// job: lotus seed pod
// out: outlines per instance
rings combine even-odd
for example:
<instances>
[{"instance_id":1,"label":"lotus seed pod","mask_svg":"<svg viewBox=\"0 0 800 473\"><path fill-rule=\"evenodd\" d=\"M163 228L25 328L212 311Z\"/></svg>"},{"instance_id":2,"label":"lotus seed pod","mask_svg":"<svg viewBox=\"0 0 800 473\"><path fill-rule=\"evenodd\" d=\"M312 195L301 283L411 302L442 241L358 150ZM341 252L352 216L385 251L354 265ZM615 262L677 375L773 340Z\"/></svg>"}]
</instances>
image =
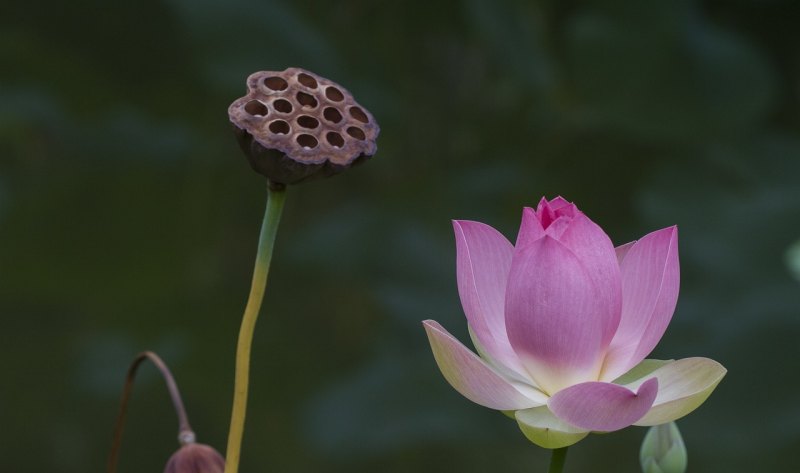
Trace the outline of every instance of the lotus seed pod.
<instances>
[{"instance_id":1,"label":"lotus seed pod","mask_svg":"<svg viewBox=\"0 0 800 473\"><path fill-rule=\"evenodd\" d=\"M315 177L337 174L373 156L377 149L376 142L380 129L370 112L355 101L350 92L336 83L300 68L289 68L282 72L264 71L253 73L247 79L248 93L231 104L228 111L238 140L253 169L276 184L293 184Z\"/></svg>"},{"instance_id":2,"label":"lotus seed pod","mask_svg":"<svg viewBox=\"0 0 800 473\"><path fill-rule=\"evenodd\" d=\"M225 461L221 454L211 447L203 444L188 443L184 445L175 453L170 457L163 473L224 473Z\"/></svg>"}]
</instances>

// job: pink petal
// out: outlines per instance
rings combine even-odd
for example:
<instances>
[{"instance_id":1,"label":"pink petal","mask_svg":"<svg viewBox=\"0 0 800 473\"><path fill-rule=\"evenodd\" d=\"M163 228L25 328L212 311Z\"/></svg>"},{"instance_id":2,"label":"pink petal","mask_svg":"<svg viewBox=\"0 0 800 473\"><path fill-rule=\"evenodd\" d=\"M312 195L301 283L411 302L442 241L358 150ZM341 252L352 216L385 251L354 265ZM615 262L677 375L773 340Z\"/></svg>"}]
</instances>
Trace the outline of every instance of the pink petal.
<instances>
[{"instance_id":1,"label":"pink petal","mask_svg":"<svg viewBox=\"0 0 800 473\"><path fill-rule=\"evenodd\" d=\"M574 209L574 204L573 204L562 197L558 196L546 203L553 211L557 211L565 207L573 207Z\"/></svg>"},{"instance_id":2,"label":"pink petal","mask_svg":"<svg viewBox=\"0 0 800 473\"><path fill-rule=\"evenodd\" d=\"M677 228L673 226L646 235L631 246L621 264L623 298L620 325L610 345L602 380L611 380L621 375L640 362L651 352L663 335L672 317L677 301L679 289L679 264L677 242Z\"/></svg>"},{"instance_id":3,"label":"pink petal","mask_svg":"<svg viewBox=\"0 0 800 473\"><path fill-rule=\"evenodd\" d=\"M535 383L527 372L523 367L521 371L514 370L499 362L490 355L483 346L475 334L474 330L468 324L467 326L470 339L473 345L475 353L484 361L493 368L501 375L510 381L526 384L538 388ZM517 362L520 359L516 358Z\"/></svg>"},{"instance_id":4,"label":"pink petal","mask_svg":"<svg viewBox=\"0 0 800 473\"><path fill-rule=\"evenodd\" d=\"M546 402L546 397L534 388L509 381L463 345L435 321L427 320L423 322L436 361L444 377L457 391L470 400L486 407L498 410L516 410L539 406Z\"/></svg>"},{"instance_id":5,"label":"pink petal","mask_svg":"<svg viewBox=\"0 0 800 473\"><path fill-rule=\"evenodd\" d=\"M581 212L572 219L569 226L558 239L577 256L598 291L597 297L599 297L602 310L595 316L602 317L604 324L601 329L603 334L603 343L608 347L619 325L622 303L622 289L619 263L611 240L601 228Z\"/></svg>"},{"instance_id":6,"label":"pink petal","mask_svg":"<svg viewBox=\"0 0 800 473\"><path fill-rule=\"evenodd\" d=\"M520 249L525 247L545 236L545 232L534 210L528 207L524 208L520 227L516 242L515 248Z\"/></svg>"},{"instance_id":7,"label":"pink petal","mask_svg":"<svg viewBox=\"0 0 800 473\"><path fill-rule=\"evenodd\" d=\"M492 360L518 373L526 373L520 361L512 349L506 334L504 311L506 283L509 274L513 252L513 248L506 238L492 227L478 222L466 221L453 221L456 240L457 258L457 275L458 289L462 305L469 324L483 349Z\"/></svg>"},{"instance_id":8,"label":"pink petal","mask_svg":"<svg viewBox=\"0 0 800 473\"><path fill-rule=\"evenodd\" d=\"M630 249L637 241L633 241L628 243L621 245L615 248L615 252L617 257L618 263L621 265L625 257Z\"/></svg>"},{"instance_id":9,"label":"pink petal","mask_svg":"<svg viewBox=\"0 0 800 473\"><path fill-rule=\"evenodd\" d=\"M615 431L631 425L643 417L654 403L658 389L658 381L655 377L644 382L636 392L615 384L600 382L588 382L575 385L560 391L551 398L548 404L551 411L559 418L571 424L584 429L595 431Z\"/></svg>"},{"instance_id":10,"label":"pink petal","mask_svg":"<svg viewBox=\"0 0 800 473\"><path fill-rule=\"evenodd\" d=\"M556 218L555 211L556 210L549 206L549 202L543 197L537 206L536 214L543 228L547 228Z\"/></svg>"},{"instance_id":11,"label":"pink petal","mask_svg":"<svg viewBox=\"0 0 800 473\"><path fill-rule=\"evenodd\" d=\"M536 214L542 225L546 230L552 222L560 217L567 217L571 218L578 214L579 212L576 206L560 196L548 201L543 197L538 204L536 210Z\"/></svg>"},{"instance_id":12,"label":"pink petal","mask_svg":"<svg viewBox=\"0 0 800 473\"><path fill-rule=\"evenodd\" d=\"M526 207L523 211L522 221L516 243L515 248L521 249L541 238L546 234L559 239L576 215L580 214L575 205L560 197L548 202L544 197L539 203L536 210Z\"/></svg>"},{"instance_id":13,"label":"pink petal","mask_svg":"<svg viewBox=\"0 0 800 473\"><path fill-rule=\"evenodd\" d=\"M553 393L566 386L591 379L597 379L606 347L604 343L608 323L601 315L606 309L591 278L575 254L553 238L546 236L514 254L507 287L505 312L506 326L511 345L539 387L549 393Z\"/></svg>"}]
</instances>

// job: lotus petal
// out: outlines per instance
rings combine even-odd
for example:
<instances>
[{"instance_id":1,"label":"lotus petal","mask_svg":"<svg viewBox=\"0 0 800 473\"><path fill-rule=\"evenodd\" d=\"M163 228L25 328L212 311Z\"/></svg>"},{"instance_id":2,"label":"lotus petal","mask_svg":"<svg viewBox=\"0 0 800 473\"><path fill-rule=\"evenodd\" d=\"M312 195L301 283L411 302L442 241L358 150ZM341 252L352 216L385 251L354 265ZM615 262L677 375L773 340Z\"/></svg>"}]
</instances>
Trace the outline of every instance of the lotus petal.
<instances>
[{"instance_id":1,"label":"lotus petal","mask_svg":"<svg viewBox=\"0 0 800 473\"><path fill-rule=\"evenodd\" d=\"M600 300L599 306L603 309L595 315L605 321L602 329L605 347L609 345L619 326L622 306L622 289L620 267L614 247L610 239L601 228L582 213L578 213L571 221L569 225L558 239L562 244L571 250L582 264L597 290L597 296Z\"/></svg>"},{"instance_id":2,"label":"lotus petal","mask_svg":"<svg viewBox=\"0 0 800 473\"><path fill-rule=\"evenodd\" d=\"M624 385L643 379L657 369L670 363L674 362L674 360L645 359L623 375L613 381L614 384Z\"/></svg>"},{"instance_id":3,"label":"lotus petal","mask_svg":"<svg viewBox=\"0 0 800 473\"><path fill-rule=\"evenodd\" d=\"M520 249L537 240L546 234L559 239L574 217L580 213L576 206L561 197L557 197L549 202L543 197L539 203L536 210L526 207L523 211L522 221L515 248Z\"/></svg>"},{"instance_id":4,"label":"lotus petal","mask_svg":"<svg viewBox=\"0 0 800 473\"><path fill-rule=\"evenodd\" d=\"M564 387L590 379L598 379L605 347L603 331L606 327L606 321L596 315L605 309L591 278L575 255L563 245L549 236L545 236L521 251L515 253L507 287L505 316L508 334L511 345L538 386L548 393L553 393Z\"/></svg>"},{"instance_id":5,"label":"lotus petal","mask_svg":"<svg viewBox=\"0 0 800 473\"><path fill-rule=\"evenodd\" d=\"M633 241L616 247L615 250L618 262L621 266L621 264L630 249L637 241Z\"/></svg>"},{"instance_id":6,"label":"lotus petal","mask_svg":"<svg viewBox=\"0 0 800 473\"><path fill-rule=\"evenodd\" d=\"M562 197L559 196L549 201L543 197L539 202L535 212L537 217L540 221L543 228L548 229L553 222L561 217L566 217L570 219L581 213L576 206Z\"/></svg>"},{"instance_id":7,"label":"lotus petal","mask_svg":"<svg viewBox=\"0 0 800 473\"><path fill-rule=\"evenodd\" d=\"M540 201L538 205L540 206L547 205L554 211L560 210L566 207L570 207L570 212L577 212L577 209L574 204L568 201L561 196L558 196L548 202L544 197Z\"/></svg>"},{"instance_id":8,"label":"lotus petal","mask_svg":"<svg viewBox=\"0 0 800 473\"><path fill-rule=\"evenodd\" d=\"M588 430L578 428L559 419L545 406L515 411L515 417L524 435L533 443L544 448L553 449L566 447L576 443L584 438L589 434Z\"/></svg>"},{"instance_id":9,"label":"lotus petal","mask_svg":"<svg viewBox=\"0 0 800 473\"><path fill-rule=\"evenodd\" d=\"M524 248L543 237L546 233L539 220L535 212L532 208L526 207L523 211L520 227L515 246L517 250Z\"/></svg>"},{"instance_id":10,"label":"lotus petal","mask_svg":"<svg viewBox=\"0 0 800 473\"><path fill-rule=\"evenodd\" d=\"M651 408L658 392L658 380L654 378L649 378L640 385L636 391L612 383L596 382L588 382L574 385L560 391L552 396L548 404L551 411L562 420L581 428L594 431L614 431L627 427L640 420Z\"/></svg>"},{"instance_id":11,"label":"lotus petal","mask_svg":"<svg viewBox=\"0 0 800 473\"><path fill-rule=\"evenodd\" d=\"M655 401L647 414L635 423L635 425L647 426L656 425L676 420L691 412L701 405L708 397L725 375L727 371L720 363L707 358L696 357L678 360L667 364L655 370L641 378L624 386L630 389L636 389L653 377L658 378L659 388Z\"/></svg>"},{"instance_id":12,"label":"lotus petal","mask_svg":"<svg viewBox=\"0 0 800 473\"><path fill-rule=\"evenodd\" d=\"M436 361L445 379L461 394L475 403L497 410L516 410L539 406L546 402L546 396L534 388L510 381L468 349L450 334L439 324L431 319L423 322Z\"/></svg>"},{"instance_id":13,"label":"lotus petal","mask_svg":"<svg viewBox=\"0 0 800 473\"><path fill-rule=\"evenodd\" d=\"M521 373L511 369L503 364L492 358L490 354L485 350L480 341L475 334L473 329L468 325L468 332L476 352L479 357L493 368L504 377L513 382L517 382L530 385L538 389L538 387L527 372L523 369ZM513 419L513 410L510 415ZM633 378L630 380L638 379L638 378Z\"/></svg>"},{"instance_id":14,"label":"lotus petal","mask_svg":"<svg viewBox=\"0 0 800 473\"><path fill-rule=\"evenodd\" d=\"M609 348L603 380L610 380L619 376L641 361L651 352L663 335L671 319L677 302L679 286L679 266L677 242L677 227L671 227L648 234L634 243L625 256L620 267L622 275L622 314L619 326Z\"/></svg>"},{"instance_id":15,"label":"lotus petal","mask_svg":"<svg viewBox=\"0 0 800 473\"><path fill-rule=\"evenodd\" d=\"M453 221L456 239L457 257L457 280L461 303L470 326L482 349L488 354L488 358L519 374L526 373L520 361L511 347L506 334L504 307L506 283L510 269L513 252L512 244L501 234L492 227L478 222L466 221Z\"/></svg>"}]
</instances>

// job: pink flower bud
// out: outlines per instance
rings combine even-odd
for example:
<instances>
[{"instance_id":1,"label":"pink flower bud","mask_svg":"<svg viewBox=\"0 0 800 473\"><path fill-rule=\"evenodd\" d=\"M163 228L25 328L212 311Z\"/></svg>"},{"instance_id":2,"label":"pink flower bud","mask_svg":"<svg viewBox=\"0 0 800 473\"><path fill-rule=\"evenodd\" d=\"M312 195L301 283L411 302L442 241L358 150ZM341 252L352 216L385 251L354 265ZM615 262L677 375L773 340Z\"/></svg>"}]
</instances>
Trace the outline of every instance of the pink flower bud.
<instances>
[{"instance_id":1,"label":"pink flower bud","mask_svg":"<svg viewBox=\"0 0 800 473\"><path fill-rule=\"evenodd\" d=\"M206 445L200 444L190 443L183 446L175 453L170 458L164 470L164 473L223 473L225 464L225 461L221 454L211 447Z\"/></svg>"}]
</instances>

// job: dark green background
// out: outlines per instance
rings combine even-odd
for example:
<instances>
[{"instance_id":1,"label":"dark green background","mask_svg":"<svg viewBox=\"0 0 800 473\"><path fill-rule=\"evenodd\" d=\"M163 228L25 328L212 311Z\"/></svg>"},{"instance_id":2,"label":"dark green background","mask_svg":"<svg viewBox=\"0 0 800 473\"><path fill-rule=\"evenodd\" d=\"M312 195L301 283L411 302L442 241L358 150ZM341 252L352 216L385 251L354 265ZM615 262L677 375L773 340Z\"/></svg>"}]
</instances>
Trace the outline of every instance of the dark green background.
<instances>
[{"instance_id":1,"label":"dark green background","mask_svg":"<svg viewBox=\"0 0 800 473\"><path fill-rule=\"evenodd\" d=\"M273 1L147 0L135 2L33 0L3 5L0 16L0 451L4 471L82 473L103 470L124 372L132 355L145 348L157 350L174 370L200 440L224 450L232 388L233 353L238 323L246 298L265 195L265 181L251 172L229 129L226 106L244 93L248 73L299 65L345 85L381 122L379 152L371 161L341 176L290 188L263 316L256 332L251 399L242 472L544 472L549 453L528 443L511 420L467 401L445 384L432 360L420 320L434 317L462 339L467 339L455 283L452 218L481 220L514 237L522 207L559 194L575 202L620 244L673 223L679 225L683 289L676 314L654 357L708 356L722 362L730 372L705 406L680 422L694 472L792 471L799 468L800 426L800 280L792 276L789 247L800 238L800 3L792 0L685 1ZM175 447L176 420L161 382L148 365L137 384L119 472L159 471ZM641 427L607 435L593 435L571 449L566 472L636 472Z\"/></svg>"}]
</instances>

